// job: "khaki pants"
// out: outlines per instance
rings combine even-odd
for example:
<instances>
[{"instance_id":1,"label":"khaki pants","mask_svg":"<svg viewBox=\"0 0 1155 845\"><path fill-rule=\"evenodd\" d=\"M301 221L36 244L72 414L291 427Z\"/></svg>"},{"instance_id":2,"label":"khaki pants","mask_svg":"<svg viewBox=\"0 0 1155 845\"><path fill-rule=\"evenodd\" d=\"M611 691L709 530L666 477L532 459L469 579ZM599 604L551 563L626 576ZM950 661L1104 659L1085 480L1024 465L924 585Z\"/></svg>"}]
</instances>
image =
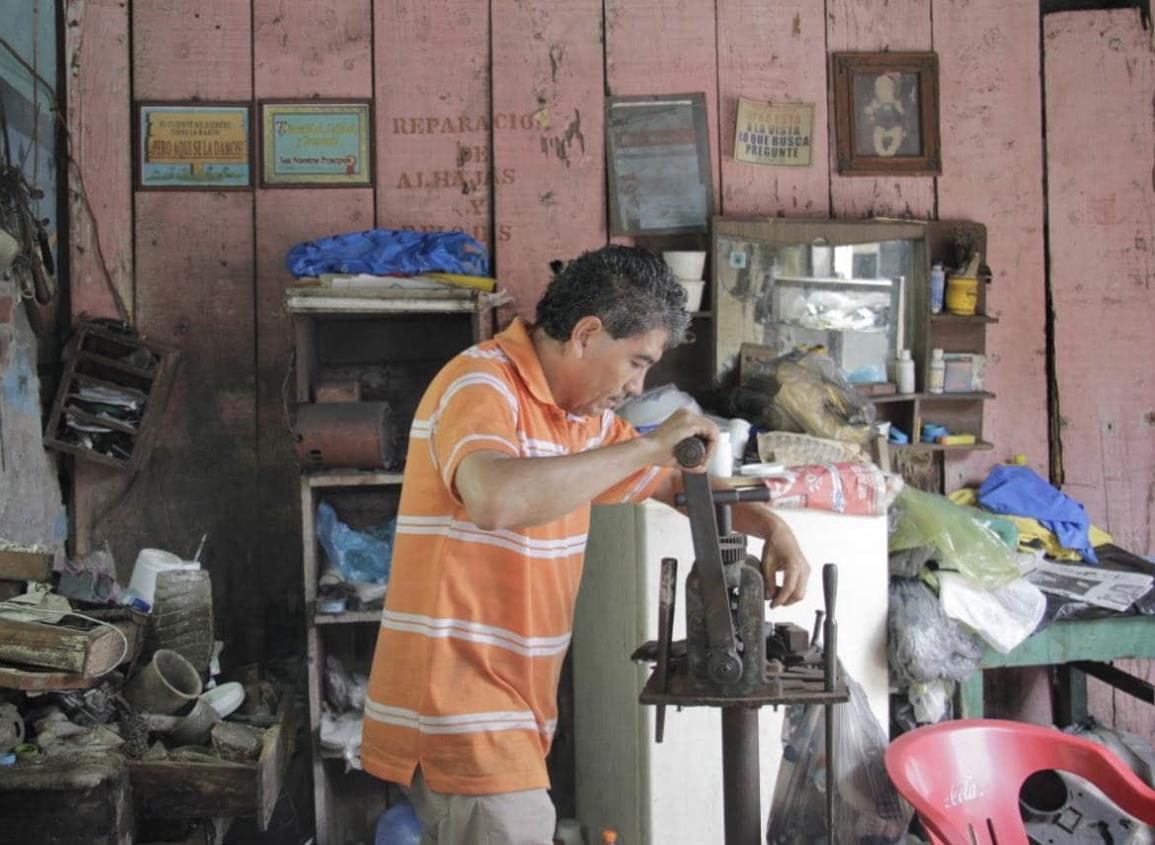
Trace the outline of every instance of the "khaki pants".
<instances>
[{"instance_id":1,"label":"khaki pants","mask_svg":"<svg viewBox=\"0 0 1155 845\"><path fill-rule=\"evenodd\" d=\"M423 828L422 845L548 845L552 844L556 823L555 809L545 789L481 795L445 794L429 789L419 768L415 773L411 786L403 789L412 803Z\"/></svg>"}]
</instances>

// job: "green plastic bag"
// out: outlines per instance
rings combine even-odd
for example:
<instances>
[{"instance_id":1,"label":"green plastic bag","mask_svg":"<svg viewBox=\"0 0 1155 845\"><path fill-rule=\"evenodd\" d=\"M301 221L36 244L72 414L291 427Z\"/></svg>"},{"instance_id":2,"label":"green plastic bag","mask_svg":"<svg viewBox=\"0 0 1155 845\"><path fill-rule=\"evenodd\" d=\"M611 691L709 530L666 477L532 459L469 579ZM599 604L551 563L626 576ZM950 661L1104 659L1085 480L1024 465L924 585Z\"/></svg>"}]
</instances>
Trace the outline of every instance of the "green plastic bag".
<instances>
[{"instance_id":1,"label":"green plastic bag","mask_svg":"<svg viewBox=\"0 0 1155 845\"><path fill-rule=\"evenodd\" d=\"M895 501L896 525L889 542L890 552L933 545L939 552L938 560L941 567L956 570L980 583L988 589L994 589L1020 577L1015 553L991 527L973 516L968 509L955 504L945 497L906 487Z\"/></svg>"}]
</instances>

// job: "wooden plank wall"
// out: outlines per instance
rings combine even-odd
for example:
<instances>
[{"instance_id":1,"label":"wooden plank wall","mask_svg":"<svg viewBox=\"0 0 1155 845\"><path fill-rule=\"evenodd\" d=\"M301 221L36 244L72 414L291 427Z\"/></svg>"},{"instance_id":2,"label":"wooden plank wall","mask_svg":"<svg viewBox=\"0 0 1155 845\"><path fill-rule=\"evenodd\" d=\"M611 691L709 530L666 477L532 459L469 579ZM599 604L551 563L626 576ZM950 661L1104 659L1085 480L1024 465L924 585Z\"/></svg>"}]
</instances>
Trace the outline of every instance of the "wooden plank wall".
<instances>
[{"instance_id":1,"label":"wooden plank wall","mask_svg":"<svg viewBox=\"0 0 1155 845\"><path fill-rule=\"evenodd\" d=\"M996 451L948 464L948 484L981 478L991 463L1024 452L1041 471L1047 467L1040 67L1038 4L1004 4L994 0L856 0L689 3L682 0L543 2L504 0L253 0L242 2L68 0L69 116L107 264L142 328L185 349L185 363L168 414L169 435L146 474L122 496L115 476L81 467L75 481L75 529L80 549L110 539L127 566L142 543L189 550L204 530L230 636L256 618L267 626L294 614L297 524L279 393L289 341L278 306L284 249L301 238L373 226L464 228L492 247L498 273L529 315L548 278L546 263L606 242L602 95L706 92L715 188L722 213L857 217L874 214L973 218L988 224L990 263L997 273L988 298L1000 322L989 334L992 385L999 395L986 414ZM374 96L377 177L373 189L133 194L129 174L129 96L244 100L286 96ZM832 174L826 97L828 50L935 50L940 58L944 171L942 178L847 178ZM731 151L736 97L816 103L815 161L809 169L766 169L734 163ZM1077 475L1094 512L1110 499L1112 524L1127 539L1150 521L1145 489L1118 478ZM93 234L78 200L73 200L73 312L111 313L93 261ZM1136 235L1122 198L1114 208L1095 207L1107 232L1102 259L1121 276L1141 265L1140 255L1122 250ZM1151 60L1135 22L1121 18L1118 48L1106 48L1134 69ZM1151 103L1151 79L1136 71L1118 105ZM280 642L250 631L229 647L257 657ZM1117 450L1151 431L1118 416ZM1072 318L1061 324L1066 342L1097 327Z\"/></svg>"},{"instance_id":2,"label":"wooden plank wall","mask_svg":"<svg viewBox=\"0 0 1155 845\"><path fill-rule=\"evenodd\" d=\"M944 173L937 181L937 215L943 219L969 219L983 222L988 228L988 262L995 276L987 292L988 309L1001 321L988 329L989 387L999 398L987 406L983 432L996 446L995 458L1024 453L1035 471L1048 476L1044 265L1040 72L1039 51L1023 47L1038 42L1040 19L1037 3L1006 4L995 0L973 0L968 4L935 3L933 41L939 46L941 121ZM992 462L991 453L975 453L971 458L947 461L946 484L952 490L968 479L983 478Z\"/></svg>"},{"instance_id":3,"label":"wooden plank wall","mask_svg":"<svg viewBox=\"0 0 1155 845\"><path fill-rule=\"evenodd\" d=\"M519 0L493 0L493 20L494 212L496 224L496 267L505 287L516 296L520 314L532 319L537 299L550 278L549 261L567 258L606 243L606 217L604 191L603 52L601 48L601 0L527 4Z\"/></svg>"},{"instance_id":4,"label":"wooden plank wall","mask_svg":"<svg viewBox=\"0 0 1155 845\"><path fill-rule=\"evenodd\" d=\"M254 205L254 192L136 192L134 223L136 316L138 327L181 348L182 359L148 471L141 474L129 494L131 505L96 527L94 538L112 538L121 549L130 538L140 545L160 544L188 557L204 534L208 534L202 561L211 571L219 631L233 654L261 654L263 646L259 568L263 540L254 529L260 522L257 493ZM192 5L175 2L154 2L133 6L133 95L139 100L250 100L253 94L252 17L248 5L212 0Z\"/></svg>"},{"instance_id":5,"label":"wooden plank wall","mask_svg":"<svg viewBox=\"0 0 1155 845\"><path fill-rule=\"evenodd\" d=\"M255 277L254 330L256 364L257 502L260 550L252 559L253 574L262 586L256 611L265 637L263 650L301 641L300 513L299 472L287 433L286 404L283 391L292 348L292 327L282 308L283 290L293 279L285 268L285 252L296 243L341 232L373 228L375 219L374 188L300 189L256 189L254 215ZM372 31L369 0L351 0L338 6L316 0L253 0L253 82L255 99L369 97L373 96Z\"/></svg>"},{"instance_id":6,"label":"wooden plank wall","mask_svg":"<svg viewBox=\"0 0 1155 845\"><path fill-rule=\"evenodd\" d=\"M1151 330L1155 305L1153 244L1152 153L1155 148L1155 119L1151 96L1155 86L1155 57L1135 10L1047 16L1045 25L1047 148L1049 183L1051 278L1055 312L1056 359L1066 491L1083 502L1094 522L1112 532L1121 546L1146 554L1155 554L1155 380L1150 367L1155 358L1155 335ZM1089 691L1092 710L1109 724L1151 736L1150 706L1092 680ZM1155 676L1149 661L1124 666L1151 681Z\"/></svg>"}]
</instances>

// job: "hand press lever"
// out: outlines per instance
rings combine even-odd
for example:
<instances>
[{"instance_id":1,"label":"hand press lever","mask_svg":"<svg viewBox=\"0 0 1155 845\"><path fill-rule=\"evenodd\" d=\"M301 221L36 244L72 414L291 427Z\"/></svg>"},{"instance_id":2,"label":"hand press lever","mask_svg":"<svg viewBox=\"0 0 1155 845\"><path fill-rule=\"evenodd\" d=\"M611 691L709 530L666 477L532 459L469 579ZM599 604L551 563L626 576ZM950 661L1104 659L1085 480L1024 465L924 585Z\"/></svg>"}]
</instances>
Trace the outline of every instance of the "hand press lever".
<instances>
[{"instance_id":1,"label":"hand press lever","mask_svg":"<svg viewBox=\"0 0 1155 845\"><path fill-rule=\"evenodd\" d=\"M683 481L702 596L709 653L707 669L711 682L724 686L737 682L742 677L742 662L739 658L734 626L726 584L718 531L718 524L708 476L703 473L683 472ZM674 450L676 458L683 467L697 467L703 462L707 451L705 442L699 437L689 437L678 443Z\"/></svg>"}]
</instances>

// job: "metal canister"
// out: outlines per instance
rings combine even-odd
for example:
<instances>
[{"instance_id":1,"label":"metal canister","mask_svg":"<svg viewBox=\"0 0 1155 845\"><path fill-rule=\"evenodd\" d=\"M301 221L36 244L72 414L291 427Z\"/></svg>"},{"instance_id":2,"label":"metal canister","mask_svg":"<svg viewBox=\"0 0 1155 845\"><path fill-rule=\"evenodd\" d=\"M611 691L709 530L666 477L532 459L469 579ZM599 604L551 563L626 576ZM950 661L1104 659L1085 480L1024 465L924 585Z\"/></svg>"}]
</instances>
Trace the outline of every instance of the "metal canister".
<instances>
[{"instance_id":1,"label":"metal canister","mask_svg":"<svg viewBox=\"0 0 1155 845\"><path fill-rule=\"evenodd\" d=\"M354 468L359 469L387 469L394 463L395 449L395 429L389 404L385 402L331 402L298 405L294 435L296 452L301 465L306 469Z\"/></svg>"}]
</instances>

